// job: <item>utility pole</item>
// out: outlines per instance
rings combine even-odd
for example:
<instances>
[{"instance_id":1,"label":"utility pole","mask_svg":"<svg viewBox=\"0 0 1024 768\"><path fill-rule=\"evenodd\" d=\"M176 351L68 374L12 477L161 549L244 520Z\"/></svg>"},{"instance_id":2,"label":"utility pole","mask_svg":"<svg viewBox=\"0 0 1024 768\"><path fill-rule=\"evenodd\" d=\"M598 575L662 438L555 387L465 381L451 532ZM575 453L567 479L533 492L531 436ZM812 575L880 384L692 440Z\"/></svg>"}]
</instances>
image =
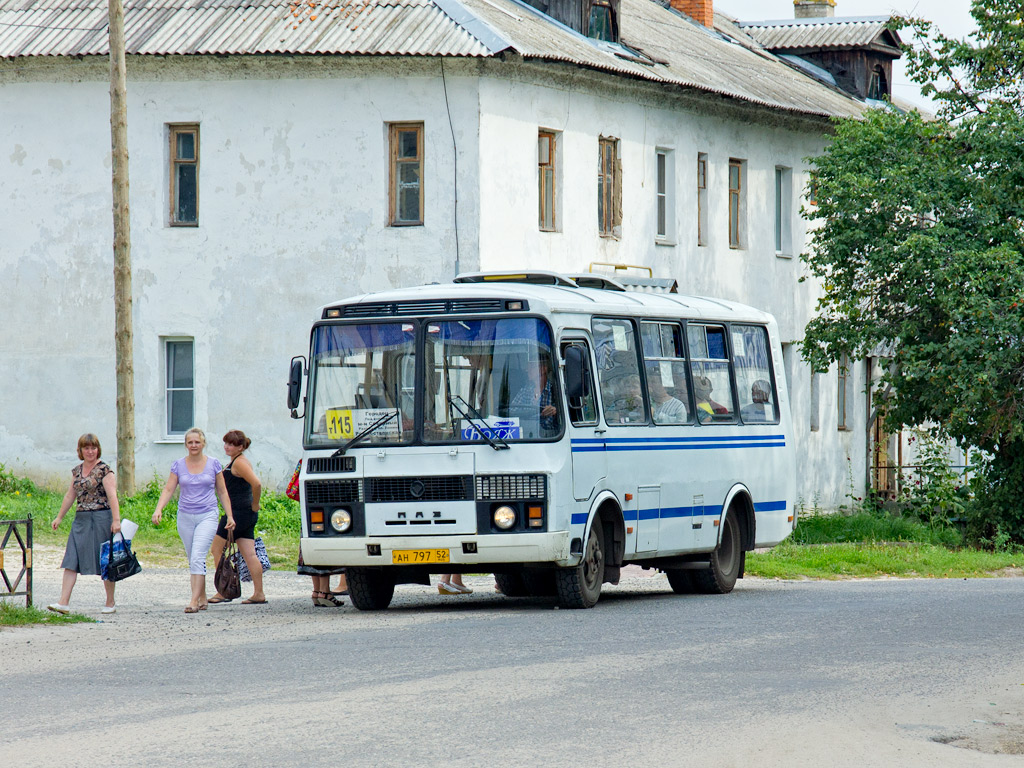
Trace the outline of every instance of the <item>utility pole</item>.
<instances>
[{"instance_id":1,"label":"utility pole","mask_svg":"<svg viewBox=\"0 0 1024 768\"><path fill-rule=\"evenodd\" d=\"M114 274L117 440L117 470L118 488L121 493L132 494L135 490L134 368L133 363L132 297L130 247L129 182L127 140L126 79L124 29L124 13L122 0L108 0L109 22L111 127L114 245Z\"/></svg>"}]
</instances>

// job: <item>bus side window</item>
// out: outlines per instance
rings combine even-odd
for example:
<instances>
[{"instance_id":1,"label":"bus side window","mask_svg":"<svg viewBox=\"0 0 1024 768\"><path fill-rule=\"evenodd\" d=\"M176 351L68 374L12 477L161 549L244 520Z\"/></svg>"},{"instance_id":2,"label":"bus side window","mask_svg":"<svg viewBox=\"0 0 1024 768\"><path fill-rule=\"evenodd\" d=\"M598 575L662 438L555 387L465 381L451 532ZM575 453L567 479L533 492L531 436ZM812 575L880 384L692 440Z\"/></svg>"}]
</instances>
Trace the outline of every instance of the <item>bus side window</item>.
<instances>
[{"instance_id":1,"label":"bus side window","mask_svg":"<svg viewBox=\"0 0 1024 768\"><path fill-rule=\"evenodd\" d=\"M567 394L569 420L575 426L595 425L597 421L597 411L594 384L590 361L590 353L587 344L582 341L562 343L562 360L578 360L582 368L582 394L578 397L569 396L568 386L563 387ZM571 348L574 354L566 355Z\"/></svg>"},{"instance_id":2,"label":"bus side window","mask_svg":"<svg viewBox=\"0 0 1024 768\"><path fill-rule=\"evenodd\" d=\"M733 401L730 365L726 343L725 329L720 326L705 325L690 323L686 326L697 419L701 423L734 421L736 412Z\"/></svg>"},{"instance_id":3,"label":"bus side window","mask_svg":"<svg viewBox=\"0 0 1024 768\"><path fill-rule=\"evenodd\" d=\"M631 322L624 319L594 318L593 332L598 364L598 376L606 423L610 425L634 425L647 423L647 412L644 400L640 370L637 356L638 342Z\"/></svg>"},{"instance_id":4,"label":"bus side window","mask_svg":"<svg viewBox=\"0 0 1024 768\"><path fill-rule=\"evenodd\" d=\"M767 333L765 327L745 325L733 325L731 329L734 361L741 418L744 423L762 423L778 421L777 397L774 389Z\"/></svg>"}]
</instances>

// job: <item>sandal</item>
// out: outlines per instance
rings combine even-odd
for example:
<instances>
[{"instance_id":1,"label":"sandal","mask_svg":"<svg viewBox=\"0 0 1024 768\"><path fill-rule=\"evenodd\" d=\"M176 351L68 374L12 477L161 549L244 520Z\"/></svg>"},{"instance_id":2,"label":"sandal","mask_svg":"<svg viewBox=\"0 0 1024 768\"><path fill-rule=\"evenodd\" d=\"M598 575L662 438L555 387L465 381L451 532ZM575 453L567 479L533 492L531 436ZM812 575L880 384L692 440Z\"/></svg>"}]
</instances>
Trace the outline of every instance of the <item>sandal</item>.
<instances>
[{"instance_id":1,"label":"sandal","mask_svg":"<svg viewBox=\"0 0 1024 768\"><path fill-rule=\"evenodd\" d=\"M314 591L312 594L313 604L317 607L334 607L340 604L328 592L320 592Z\"/></svg>"},{"instance_id":2,"label":"sandal","mask_svg":"<svg viewBox=\"0 0 1024 768\"><path fill-rule=\"evenodd\" d=\"M208 599L208 603L215 604L226 603L232 601L232 599L221 597L214 596Z\"/></svg>"},{"instance_id":3,"label":"sandal","mask_svg":"<svg viewBox=\"0 0 1024 768\"><path fill-rule=\"evenodd\" d=\"M190 614L198 613L199 609L200 608L190 606L186 606L183 613Z\"/></svg>"}]
</instances>

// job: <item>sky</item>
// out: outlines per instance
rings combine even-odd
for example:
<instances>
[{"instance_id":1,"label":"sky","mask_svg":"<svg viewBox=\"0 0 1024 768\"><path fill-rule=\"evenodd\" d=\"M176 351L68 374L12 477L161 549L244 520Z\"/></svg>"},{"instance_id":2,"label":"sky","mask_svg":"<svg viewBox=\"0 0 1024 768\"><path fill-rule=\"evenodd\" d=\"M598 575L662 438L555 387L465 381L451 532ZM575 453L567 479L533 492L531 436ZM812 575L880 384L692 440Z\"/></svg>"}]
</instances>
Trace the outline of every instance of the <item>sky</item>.
<instances>
[{"instance_id":1,"label":"sky","mask_svg":"<svg viewBox=\"0 0 1024 768\"><path fill-rule=\"evenodd\" d=\"M835 16L867 16L899 14L905 16L922 17L933 22L947 37L964 38L976 27L970 13L970 0L836 0ZM794 18L792 0L715 0L715 9L745 21L772 20ZM906 78L902 61L894 61L893 78L893 93L895 97L929 110L934 111L928 100L921 96L917 85Z\"/></svg>"}]
</instances>

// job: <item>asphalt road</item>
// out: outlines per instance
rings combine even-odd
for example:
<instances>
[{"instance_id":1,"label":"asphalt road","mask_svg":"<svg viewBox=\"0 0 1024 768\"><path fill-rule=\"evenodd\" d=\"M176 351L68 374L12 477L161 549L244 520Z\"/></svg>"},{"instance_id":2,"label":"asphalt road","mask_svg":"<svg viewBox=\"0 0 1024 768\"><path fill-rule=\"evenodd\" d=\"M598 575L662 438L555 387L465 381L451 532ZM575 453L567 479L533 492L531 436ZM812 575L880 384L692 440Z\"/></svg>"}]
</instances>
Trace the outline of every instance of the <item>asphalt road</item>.
<instances>
[{"instance_id":1,"label":"asphalt road","mask_svg":"<svg viewBox=\"0 0 1024 768\"><path fill-rule=\"evenodd\" d=\"M183 614L188 585L183 571L151 569L119 585L119 613L98 624L0 631L0 766L108 765L327 766L1024 766L1024 651L1020 642L1024 579L781 582L747 579L729 596L674 596L663 576L641 577L636 569L589 611L558 610L550 601L504 598L482 577L467 579L475 594L444 597L423 587L400 587L391 609L379 614L311 606L309 579L273 570L267 577L268 606L220 605L193 616ZM81 578L72 607L99 618L102 590L97 579ZM52 569L36 573L37 605L55 598L60 573Z\"/></svg>"}]
</instances>

